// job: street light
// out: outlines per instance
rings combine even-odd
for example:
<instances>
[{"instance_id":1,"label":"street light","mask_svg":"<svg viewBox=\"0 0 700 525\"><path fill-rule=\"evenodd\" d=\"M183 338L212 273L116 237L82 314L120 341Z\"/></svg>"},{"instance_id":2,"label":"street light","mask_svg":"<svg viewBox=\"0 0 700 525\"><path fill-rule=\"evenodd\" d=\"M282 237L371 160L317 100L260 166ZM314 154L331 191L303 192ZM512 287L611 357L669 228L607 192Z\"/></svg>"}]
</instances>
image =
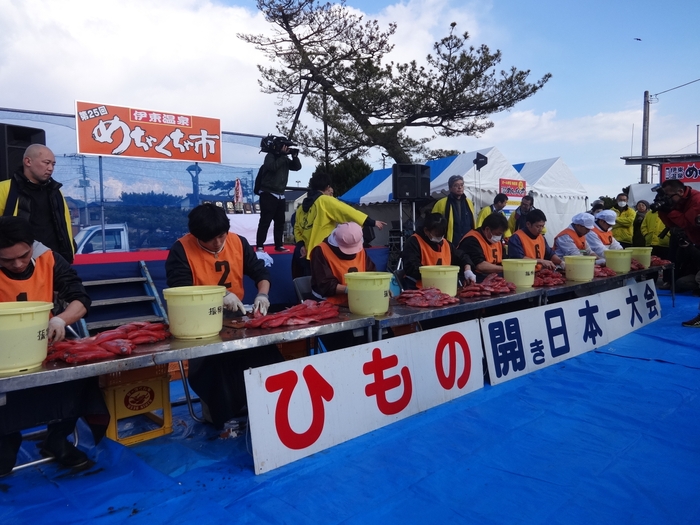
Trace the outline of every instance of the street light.
<instances>
[{"instance_id":1,"label":"street light","mask_svg":"<svg viewBox=\"0 0 700 525\"><path fill-rule=\"evenodd\" d=\"M192 206L197 206L199 203L199 174L201 173L202 169L199 167L197 162L194 164L186 168L186 170L190 175L192 179L193 187L193 197L194 205Z\"/></svg>"}]
</instances>

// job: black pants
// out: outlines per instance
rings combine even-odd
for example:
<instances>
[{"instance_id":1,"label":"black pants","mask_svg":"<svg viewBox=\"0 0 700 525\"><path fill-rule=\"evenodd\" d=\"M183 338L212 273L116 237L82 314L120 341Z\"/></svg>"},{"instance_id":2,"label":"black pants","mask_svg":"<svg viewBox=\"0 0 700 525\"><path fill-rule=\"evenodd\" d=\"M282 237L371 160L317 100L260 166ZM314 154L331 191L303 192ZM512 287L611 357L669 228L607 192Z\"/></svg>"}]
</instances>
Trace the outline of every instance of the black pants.
<instances>
[{"instance_id":1,"label":"black pants","mask_svg":"<svg viewBox=\"0 0 700 525\"><path fill-rule=\"evenodd\" d=\"M256 244L257 248L263 248L271 222L275 221L273 233L275 246L277 248L283 247L283 234L285 221L286 201L284 198L280 199L267 192L262 192L259 199L260 211L260 218L256 238Z\"/></svg>"}]
</instances>

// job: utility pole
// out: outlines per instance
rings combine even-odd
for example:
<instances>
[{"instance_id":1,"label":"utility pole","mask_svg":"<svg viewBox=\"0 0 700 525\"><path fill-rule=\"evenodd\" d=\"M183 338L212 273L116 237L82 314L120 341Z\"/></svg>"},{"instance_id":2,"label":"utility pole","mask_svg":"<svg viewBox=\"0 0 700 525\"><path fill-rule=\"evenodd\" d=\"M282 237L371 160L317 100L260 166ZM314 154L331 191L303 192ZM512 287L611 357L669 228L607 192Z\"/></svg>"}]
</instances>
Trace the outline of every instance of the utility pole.
<instances>
[{"instance_id":1,"label":"utility pole","mask_svg":"<svg viewBox=\"0 0 700 525\"><path fill-rule=\"evenodd\" d=\"M649 114L650 98L649 91L645 91L644 94L643 117L642 138L642 157L648 156L649 121ZM643 184L648 184L647 165L642 163L641 168L641 175L640 182Z\"/></svg>"}]
</instances>

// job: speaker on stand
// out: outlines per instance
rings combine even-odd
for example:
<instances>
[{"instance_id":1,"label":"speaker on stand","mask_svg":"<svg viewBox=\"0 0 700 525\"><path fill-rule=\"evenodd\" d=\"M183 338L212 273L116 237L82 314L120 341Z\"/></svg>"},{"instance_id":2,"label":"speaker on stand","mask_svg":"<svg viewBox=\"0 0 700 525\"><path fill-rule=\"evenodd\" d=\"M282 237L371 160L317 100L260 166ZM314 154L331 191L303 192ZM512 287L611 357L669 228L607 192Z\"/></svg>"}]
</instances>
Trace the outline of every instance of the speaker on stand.
<instances>
[{"instance_id":1,"label":"speaker on stand","mask_svg":"<svg viewBox=\"0 0 700 525\"><path fill-rule=\"evenodd\" d=\"M430 198L430 167L426 165L416 164L394 164L392 167L392 187L393 199L399 201L399 221L401 230L403 231L403 202L411 202L412 208L414 228L415 228L416 214L415 201L421 199L426 199ZM404 235L400 235L400 251L403 250Z\"/></svg>"},{"instance_id":2,"label":"speaker on stand","mask_svg":"<svg viewBox=\"0 0 700 525\"><path fill-rule=\"evenodd\" d=\"M33 144L40 144L45 145L46 141L45 136L45 131L41 129L5 124L0 124L0 180L8 180L16 170L22 166L24 152L29 145Z\"/></svg>"}]
</instances>

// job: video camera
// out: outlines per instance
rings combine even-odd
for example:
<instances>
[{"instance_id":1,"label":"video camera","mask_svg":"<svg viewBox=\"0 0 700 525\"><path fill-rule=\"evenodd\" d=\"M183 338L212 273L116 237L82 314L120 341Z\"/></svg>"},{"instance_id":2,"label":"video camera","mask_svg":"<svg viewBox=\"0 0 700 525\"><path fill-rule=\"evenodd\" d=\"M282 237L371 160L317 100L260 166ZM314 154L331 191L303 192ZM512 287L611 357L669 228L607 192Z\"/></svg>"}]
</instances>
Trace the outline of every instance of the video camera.
<instances>
[{"instance_id":1,"label":"video camera","mask_svg":"<svg viewBox=\"0 0 700 525\"><path fill-rule=\"evenodd\" d=\"M288 153L295 157L300 153L296 143L283 136L268 135L268 136L262 138L260 146L263 153L272 153L278 155L282 154L282 148L287 145L288 149Z\"/></svg>"},{"instance_id":2,"label":"video camera","mask_svg":"<svg viewBox=\"0 0 700 525\"><path fill-rule=\"evenodd\" d=\"M650 205L650 210L654 212L662 211L666 212L670 211L673 207L673 203L670 197L666 195L661 187L657 186L656 190L656 194L653 201Z\"/></svg>"}]
</instances>

